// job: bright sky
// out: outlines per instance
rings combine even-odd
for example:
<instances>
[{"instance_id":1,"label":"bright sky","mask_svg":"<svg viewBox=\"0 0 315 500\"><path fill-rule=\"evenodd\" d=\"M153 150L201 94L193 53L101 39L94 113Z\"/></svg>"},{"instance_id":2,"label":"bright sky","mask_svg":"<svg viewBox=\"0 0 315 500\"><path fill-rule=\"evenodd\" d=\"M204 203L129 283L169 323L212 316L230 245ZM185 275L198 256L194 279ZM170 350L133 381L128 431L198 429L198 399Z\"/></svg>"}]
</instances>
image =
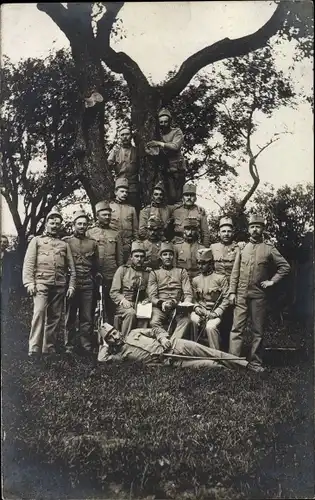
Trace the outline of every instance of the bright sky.
<instances>
[{"instance_id":1,"label":"bright sky","mask_svg":"<svg viewBox=\"0 0 315 500\"><path fill-rule=\"evenodd\" d=\"M266 1L246 1L178 2L127 2L121 11L121 17L126 38L119 42L113 41L113 48L124 51L134 58L153 83L158 83L163 80L168 72L176 68L190 55L196 51L225 37L236 38L256 31L269 19L275 9L275 3ZM262 183L269 182L278 187L284 184L293 184L313 181L313 117L309 106L301 104L297 110L281 109L270 119L263 122L255 139L257 145L262 146L268 141L273 133L288 129L292 134L284 136L261 155L258 164ZM46 57L51 50L55 51L69 45L67 38L46 14L37 10L36 4L5 4L1 6L1 44L2 54L9 56L13 62L30 57ZM299 88L303 88L310 92L313 84L313 73L311 63L303 61L297 67L292 77ZM280 68L287 72L292 62L292 47L287 45L280 50L277 60ZM10 215L5 203L2 206L4 232L15 232ZM241 170L238 181L241 185L250 181L249 174ZM205 190L201 188L199 200L206 208L215 208L200 195Z\"/></svg>"}]
</instances>

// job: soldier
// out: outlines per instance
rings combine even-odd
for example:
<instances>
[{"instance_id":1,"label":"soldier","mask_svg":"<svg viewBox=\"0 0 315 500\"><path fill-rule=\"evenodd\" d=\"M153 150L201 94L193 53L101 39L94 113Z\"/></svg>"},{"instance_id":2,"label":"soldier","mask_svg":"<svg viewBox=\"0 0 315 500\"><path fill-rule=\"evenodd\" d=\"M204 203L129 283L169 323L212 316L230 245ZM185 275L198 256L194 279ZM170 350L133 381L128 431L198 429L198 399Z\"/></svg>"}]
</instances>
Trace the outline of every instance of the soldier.
<instances>
[{"instance_id":1,"label":"soldier","mask_svg":"<svg viewBox=\"0 0 315 500\"><path fill-rule=\"evenodd\" d=\"M204 209L196 205L196 186L191 183L185 183L183 190L182 204L174 209L173 213L175 237L173 241L175 243L179 243L183 241L183 231L184 233L183 223L187 217L196 218L198 222L200 242L206 247L209 247L210 241L210 233L206 215Z\"/></svg>"},{"instance_id":2,"label":"soldier","mask_svg":"<svg viewBox=\"0 0 315 500\"><path fill-rule=\"evenodd\" d=\"M198 241L198 223L197 219L187 217L183 224L184 232L183 234L184 242L175 244L174 246L176 253L176 261L177 267L181 268L186 269L191 280L195 276L199 273L198 263L197 265L198 250L204 248Z\"/></svg>"},{"instance_id":3,"label":"soldier","mask_svg":"<svg viewBox=\"0 0 315 500\"><path fill-rule=\"evenodd\" d=\"M128 179L121 178L116 180L115 185L115 201L110 202L110 206L112 210L110 228L120 232L123 242L124 263L126 263L129 257L130 253L131 242L138 237L138 220L135 208L127 203L128 193Z\"/></svg>"},{"instance_id":4,"label":"soldier","mask_svg":"<svg viewBox=\"0 0 315 500\"><path fill-rule=\"evenodd\" d=\"M41 236L36 236L30 241L26 253L23 266L23 283L29 295L33 296L34 304L33 316L29 341L29 356L33 357L42 354L52 354L56 352L56 344L58 329L62 314L65 295L69 299L74 295L76 278L75 267L70 247L68 243L59 239L58 234L62 221L61 213L55 209L46 216L45 234ZM66 293L68 268L70 272L70 278L67 292Z\"/></svg>"},{"instance_id":5,"label":"soldier","mask_svg":"<svg viewBox=\"0 0 315 500\"><path fill-rule=\"evenodd\" d=\"M192 280L192 287L195 303L194 312L191 313L191 320L195 327L195 339L198 328L204 323L210 347L214 349L220 349L220 336L218 328L221 322L222 315L229 305L228 297L229 285L227 278L223 275L213 272L214 264L213 255L211 249L200 249L198 253L198 263L201 273Z\"/></svg>"},{"instance_id":6,"label":"soldier","mask_svg":"<svg viewBox=\"0 0 315 500\"><path fill-rule=\"evenodd\" d=\"M161 141L154 140L147 143L147 151L150 155L150 148L159 148L159 153L164 170L163 175L164 179L164 183L167 188L168 203L172 205L180 201L182 193L182 189L185 182L185 160L182 154L181 149L184 142L184 136L182 130L178 127L171 127L172 116L169 110L165 109L161 109L158 116L160 129Z\"/></svg>"},{"instance_id":7,"label":"soldier","mask_svg":"<svg viewBox=\"0 0 315 500\"><path fill-rule=\"evenodd\" d=\"M116 312L122 319L122 324L121 331L124 337L131 329L136 327L137 322L136 313L136 300L144 302L148 280L149 273L145 267L145 251L142 242L136 241L132 243L131 252L131 264L120 266L115 273L110 291L110 295L116 306Z\"/></svg>"},{"instance_id":8,"label":"soldier","mask_svg":"<svg viewBox=\"0 0 315 500\"><path fill-rule=\"evenodd\" d=\"M99 257L99 270L101 274L102 280L104 307L108 320L112 322L114 318L114 314L115 306L110 297L110 290L114 274L119 266L123 265L123 245L122 238L119 232L110 228L111 216L112 211L108 201L101 201L95 205L95 209L97 220L97 224L87 231L87 237L92 238L97 242ZM94 311L96 304L96 298L94 295L93 309Z\"/></svg>"},{"instance_id":9,"label":"soldier","mask_svg":"<svg viewBox=\"0 0 315 500\"><path fill-rule=\"evenodd\" d=\"M163 229L163 224L161 220L154 217L150 217L147 223L147 234L148 238L142 242L146 252L146 266L152 269L158 269L160 266L160 259L159 254L161 246Z\"/></svg>"},{"instance_id":10,"label":"soldier","mask_svg":"<svg viewBox=\"0 0 315 500\"><path fill-rule=\"evenodd\" d=\"M72 298L66 300L65 344L66 352L73 353L76 347L76 322L77 312L79 312L79 324L80 342L83 353L92 353L93 347L93 292L95 284L96 276L99 270L99 264L98 247L95 240L86 236L88 221L87 215L84 211L80 210L74 213L73 220L74 234L66 237L62 239L69 244L73 257L76 270L76 289Z\"/></svg>"},{"instance_id":11,"label":"soldier","mask_svg":"<svg viewBox=\"0 0 315 500\"><path fill-rule=\"evenodd\" d=\"M189 340L175 338L170 340L169 335L163 328L159 327L134 329L125 337L111 325L106 323L101 328L100 335L103 342L99 350L98 361L107 363L128 361L149 364L156 363L167 366L190 368L207 368L211 369L224 367L234 369L241 368L245 369L250 367L247 361L204 346Z\"/></svg>"},{"instance_id":12,"label":"soldier","mask_svg":"<svg viewBox=\"0 0 315 500\"><path fill-rule=\"evenodd\" d=\"M153 216L160 219L163 223L163 229L165 235L169 236L172 212L172 207L166 204L165 199L165 188L163 182L158 182L154 187L152 195L151 204L145 207L140 211L139 222L139 237L142 239L146 239L148 235L147 234L147 225L149 218Z\"/></svg>"},{"instance_id":13,"label":"soldier","mask_svg":"<svg viewBox=\"0 0 315 500\"><path fill-rule=\"evenodd\" d=\"M111 151L108 158L108 164L113 168L116 179L127 178L129 185L127 203L138 209L140 206L140 199L139 195L140 191L139 180L139 167L137 155L137 148L131 144L132 136L129 124L124 124L119 128L120 145L116 145Z\"/></svg>"},{"instance_id":14,"label":"soldier","mask_svg":"<svg viewBox=\"0 0 315 500\"><path fill-rule=\"evenodd\" d=\"M240 250L239 244L233 241L234 230L232 218L224 217L220 219L219 226L219 233L220 242L215 243L210 246L213 255L215 272L226 277L230 284L230 278L234 262L237 255L239 254ZM221 319L220 330L220 349L224 351L228 351L229 345L229 337L233 321L233 314L234 310L233 306L229 305L224 312Z\"/></svg>"},{"instance_id":15,"label":"soldier","mask_svg":"<svg viewBox=\"0 0 315 500\"><path fill-rule=\"evenodd\" d=\"M249 228L250 240L236 257L231 276L229 295L230 303L235 304L233 324L230 336L229 352L236 355L240 354L242 349L244 332L248 315L251 317L253 337L249 359L256 371L263 371L262 359L263 355L263 345L264 323L266 311L266 291L290 272L290 266L273 245L263 241L264 219L258 215L252 215L249 220ZM272 267L277 269L276 273L272 274Z\"/></svg>"},{"instance_id":16,"label":"soldier","mask_svg":"<svg viewBox=\"0 0 315 500\"><path fill-rule=\"evenodd\" d=\"M168 330L173 322L177 325L173 335L174 338L182 338L186 332L190 323L189 317L181 312L176 310L177 304L183 300L192 303L192 291L187 270L174 267L175 250L172 243L162 242L160 252L161 268L150 272L148 286L148 296L153 306L153 310L151 322L151 326L164 326L168 325Z\"/></svg>"}]
</instances>

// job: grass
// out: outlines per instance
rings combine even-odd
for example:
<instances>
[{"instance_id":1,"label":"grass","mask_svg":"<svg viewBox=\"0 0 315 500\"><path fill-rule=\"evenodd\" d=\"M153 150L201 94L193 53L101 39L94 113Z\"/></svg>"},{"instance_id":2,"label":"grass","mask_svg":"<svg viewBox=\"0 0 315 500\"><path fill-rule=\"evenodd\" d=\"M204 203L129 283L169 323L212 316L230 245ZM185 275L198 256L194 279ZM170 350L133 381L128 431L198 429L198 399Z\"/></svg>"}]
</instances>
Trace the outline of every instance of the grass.
<instances>
[{"instance_id":1,"label":"grass","mask_svg":"<svg viewBox=\"0 0 315 500\"><path fill-rule=\"evenodd\" d=\"M221 500L267 498L313 498L314 467L312 435L313 383L311 362L306 360L293 366L270 367L265 375L232 371L195 372L181 369L173 370L162 367L144 367L135 365L103 366L79 360L71 364L65 359L32 365L26 359L30 310L29 305L25 299L19 306L19 318L11 324L3 342L3 428L5 432L4 449L4 498L40 499L82 498ZM301 325L284 324L280 329L273 322L266 337L282 339L282 346L310 337L310 332Z\"/></svg>"}]
</instances>

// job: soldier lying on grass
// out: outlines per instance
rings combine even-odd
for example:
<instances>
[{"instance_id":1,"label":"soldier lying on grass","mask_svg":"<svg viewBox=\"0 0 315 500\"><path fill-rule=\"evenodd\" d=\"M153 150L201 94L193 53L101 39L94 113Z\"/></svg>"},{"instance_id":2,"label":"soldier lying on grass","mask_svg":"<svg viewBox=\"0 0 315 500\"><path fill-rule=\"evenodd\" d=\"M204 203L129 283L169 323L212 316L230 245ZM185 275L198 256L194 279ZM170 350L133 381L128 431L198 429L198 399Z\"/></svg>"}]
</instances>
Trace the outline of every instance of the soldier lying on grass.
<instances>
[{"instance_id":1,"label":"soldier lying on grass","mask_svg":"<svg viewBox=\"0 0 315 500\"><path fill-rule=\"evenodd\" d=\"M246 368L251 369L251 365L243 359L202 345L192 341L183 339L176 339L170 340L167 333L162 327L144 328L133 329L123 340L122 334L111 325L105 322L100 330L100 336L102 344L99 349L98 362L120 362L125 361L140 362L145 364L158 363L166 365L170 365L197 368Z\"/></svg>"}]
</instances>

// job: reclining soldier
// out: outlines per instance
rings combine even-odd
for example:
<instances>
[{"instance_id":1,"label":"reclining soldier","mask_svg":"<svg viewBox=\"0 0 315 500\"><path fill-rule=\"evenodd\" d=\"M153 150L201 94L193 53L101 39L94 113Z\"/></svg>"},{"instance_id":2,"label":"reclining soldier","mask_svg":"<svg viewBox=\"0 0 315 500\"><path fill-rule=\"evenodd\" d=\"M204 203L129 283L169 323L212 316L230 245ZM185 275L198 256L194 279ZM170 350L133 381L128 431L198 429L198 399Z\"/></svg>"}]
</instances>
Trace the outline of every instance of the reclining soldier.
<instances>
[{"instance_id":1,"label":"reclining soldier","mask_svg":"<svg viewBox=\"0 0 315 500\"><path fill-rule=\"evenodd\" d=\"M110 292L110 296L116 306L116 313L122 318L122 325L121 330L124 337L131 329L137 327L137 320L135 307L137 298L144 303L149 273L146 269L145 264L145 250L142 242L134 241L131 247L130 265L123 265L118 268L114 276Z\"/></svg>"},{"instance_id":2,"label":"reclining soldier","mask_svg":"<svg viewBox=\"0 0 315 500\"><path fill-rule=\"evenodd\" d=\"M170 339L168 334L162 327L144 328L133 329L125 337L111 325L105 322L100 329L100 336L102 343L99 350L98 359L99 362L121 362L125 361L140 362L145 364L160 363L163 365L169 365L196 368L247 368L248 364L245 360L214 349L211 349L195 342L183 339Z\"/></svg>"}]
</instances>

